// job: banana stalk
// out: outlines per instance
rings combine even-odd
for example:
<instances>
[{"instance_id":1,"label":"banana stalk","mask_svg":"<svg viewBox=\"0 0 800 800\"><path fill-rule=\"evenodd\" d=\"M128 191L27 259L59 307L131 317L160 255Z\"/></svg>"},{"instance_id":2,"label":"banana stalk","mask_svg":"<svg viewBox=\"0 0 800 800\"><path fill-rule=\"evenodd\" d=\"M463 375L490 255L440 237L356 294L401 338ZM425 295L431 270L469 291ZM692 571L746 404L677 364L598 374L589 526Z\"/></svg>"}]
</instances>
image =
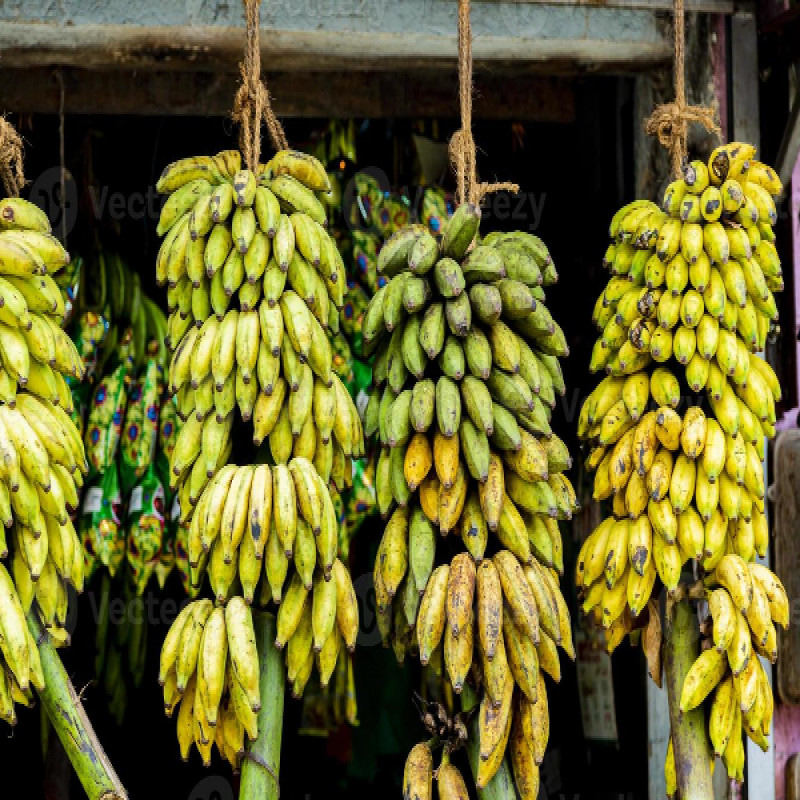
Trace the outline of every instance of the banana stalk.
<instances>
[{"instance_id":1,"label":"banana stalk","mask_svg":"<svg viewBox=\"0 0 800 800\"><path fill-rule=\"evenodd\" d=\"M504 758L503 762L497 772L485 788L477 790L479 800L516 800L517 796L508 759ZM469 726L469 736L466 746L470 768L473 774L473 779L477 777L478 766L480 757L480 745L478 731L478 715L476 712ZM468 711L477 705L478 699L474 690L470 685L465 685L462 692L461 699L463 711Z\"/></svg>"},{"instance_id":2,"label":"banana stalk","mask_svg":"<svg viewBox=\"0 0 800 800\"><path fill-rule=\"evenodd\" d=\"M688 600L680 600L666 615L664 646L664 665L670 717L670 723L675 756L678 790L678 796L683 800L713 800L714 794L710 768L711 754L702 705L692 711L683 713L680 708L681 693L685 677L698 656L699 633L697 620Z\"/></svg>"},{"instance_id":3,"label":"banana stalk","mask_svg":"<svg viewBox=\"0 0 800 800\"><path fill-rule=\"evenodd\" d=\"M27 616L28 626L34 638L39 643L39 651L46 688L39 693L42 705L61 742L89 800L127 800L128 796L106 755L95 733L55 648L34 613L30 612Z\"/></svg>"},{"instance_id":4,"label":"banana stalk","mask_svg":"<svg viewBox=\"0 0 800 800\"><path fill-rule=\"evenodd\" d=\"M243 762L239 798L243 800L254 798L261 800L279 800L279 776L284 696L284 669L281 653L274 645L276 634L276 620L274 614L254 612L253 618L256 640L260 661L260 688L262 705L258 715L258 737L250 742Z\"/></svg>"}]
</instances>

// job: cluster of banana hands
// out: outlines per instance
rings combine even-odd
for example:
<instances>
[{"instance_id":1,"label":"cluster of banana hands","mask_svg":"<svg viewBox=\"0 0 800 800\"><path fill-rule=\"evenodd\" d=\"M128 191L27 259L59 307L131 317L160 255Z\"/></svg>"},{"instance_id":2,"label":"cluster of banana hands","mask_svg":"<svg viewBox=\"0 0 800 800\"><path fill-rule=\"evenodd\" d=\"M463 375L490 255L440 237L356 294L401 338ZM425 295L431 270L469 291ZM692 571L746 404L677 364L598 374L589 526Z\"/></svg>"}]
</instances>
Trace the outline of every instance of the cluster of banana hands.
<instances>
[{"instance_id":1,"label":"cluster of banana hands","mask_svg":"<svg viewBox=\"0 0 800 800\"><path fill-rule=\"evenodd\" d=\"M605 264L613 274L595 306L594 320L602 332L592 354L592 367L609 373L584 402L577 433L588 442L587 468L595 470L594 499L612 498L612 514L588 536L579 554L576 576L584 611L605 629L607 647L611 652L633 628L660 582L670 592L678 587L684 565L694 559L702 575L709 612L703 651L686 678L680 703L684 712L707 703L710 740L731 779L743 780L744 734L765 749L773 710L772 688L758 657L777 660L777 625L788 626L789 610L785 589L771 571L755 562L768 548L763 462L766 438L773 437L781 387L771 367L759 355L778 319L774 293L784 287L775 245L776 199L783 187L773 170L755 159L755 147L741 142L716 147L707 162L693 160L666 190L661 208L644 200L625 205L612 219ZM676 783L673 748L669 747L666 765L668 792L674 795Z\"/></svg>"},{"instance_id":2,"label":"cluster of banana hands","mask_svg":"<svg viewBox=\"0 0 800 800\"><path fill-rule=\"evenodd\" d=\"M52 275L69 263L69 255L52 233L48 219L37 207L19 198L0 199L0 447L0 665L0 717L12 725L16 722L15 705L31 706L33 699L31 688L44 689L44 679L37 644L29 630L25 615L33 609L57 647L70 642L66 626L69 585L81 592L84 581L83 550L69 516L78 508L78 494L88 470L82 439L70 416L73 410L71 393L64 377L82 378L83 365L73 342L62 329L65 311L63 296Z\"/></svg>"},{"instance_id":3,"label":"cluster of banana hands","mask_svg":"<svg viewBox=\"0 0 800 800\"><path fill-rule=\"evenodd\" d=\"M377 506L388 521L378 549L374 572L378 624L385 643L391 643L400 661L410 651L445 676L457 694L469 680L481 688L477 733L480 754L475 779L478 789L487 786L509 753L517 788L523 798L535 798L550 724L544 673L560 680L558 645L574 657L570 618L559 584L564 565L558 519L568 519L578 504L565 472L572 463L566 447L550 428L551 414L565 384L558 359L568 353L564 335L545 305L545 289L558 278L550 255L540 238L520 231L479 237L480 210L463 203L436 238L421 226L407 226L391 236L379 253L378 270L388 278L365 312L363 328L366 352L374 354L373 388L365 413L365 434L377 437L381 448L376 473ZM404 797L431 797L434 771L432 743L419 743L409 754L404 777ZM445 749L435 777L441 798L467 797L466 783L448 756L457 743L437 741Z\"/></svg>"},{"instance_id":4,"label":"cluster of banana hands","mask_svg":"<svg viewBox=\"0 0 800 800\"><path fill-rule=\"evenodd\" d=\"M171 482L178 493L182 523L186 525L191 583L200 587L207 574L214 598L191 602L171 628L162 652L161 678L167 714L178 708L178 739L185 759L194 743L208 765L213 745L237 769L249 738L257 736L259 654L256 650L251 605L278 604L276 646L286 650L287 673L296 697L301 695L316 665L322 686L353 684L350 657L358 631L358 604L348 570L339 558L339 522L331 493L350 486L353 460L364 453L360 416L347 390L333 370L329 334L336 331L346 288L343 261L325 226L326 216L320 197L331 189L328 177L318 159L287 149L253 171L243 168L238 151L183 159L166 167L157 188L169 195L160 214L159 233L165 234L156 265L157 279L168 284L172 312L168 322L169 345L174 349L168 383L184 422L170 460ZM242 421L252 421L256 464L230 464L237 408Z\"/></svg>"}]
</instances>

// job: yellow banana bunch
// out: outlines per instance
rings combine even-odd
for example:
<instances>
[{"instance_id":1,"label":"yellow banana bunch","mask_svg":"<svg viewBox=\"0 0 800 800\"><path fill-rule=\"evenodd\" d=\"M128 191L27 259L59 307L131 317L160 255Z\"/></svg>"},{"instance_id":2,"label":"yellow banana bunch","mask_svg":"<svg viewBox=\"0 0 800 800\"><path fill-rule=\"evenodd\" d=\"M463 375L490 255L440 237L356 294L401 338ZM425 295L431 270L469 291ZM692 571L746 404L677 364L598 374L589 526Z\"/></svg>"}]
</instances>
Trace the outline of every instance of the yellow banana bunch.
<instances>
[{"instance_id":1,"label":"yellow banana bunch","mask_svg":"<svg viewBox=\"0 0 800 800\"><path fill-rule=\"evenodd\" d=\"M199 588L206 573L220 611L223 607L228 636L229 678L224 663L211 665L218 679L221 675L238 718L251 738L258 701L258 657L251 631L250 604L256 600L263 604L278 602L276 646L286 647L287 671L295 696L300 696L316 662L323 687L333 678L338 662L354 649L359 626L358 603L348 570L338 558L339 522L327 484L307 458L292 458L287 465L224 466L209 482L196 504L189 524L188 553L193 584ZM188 683L193 663L189 638L193 629L185 626L183 612L168 634L162 653L161 681L170 687L169 670L177 663L176 685L179 690ZM197 690L211 699L202 706L211 726L217 707L224 717L225 702L219 699L213 685L210 693L211 675L198 669ZM194 602L195 615L212 606L208 600ZM215 653L222 647L216 642ZM240 587L241 595L233 594Z\"/></svg>"},{"instance_id":2,"label":"yellow banana bunch","mask_svg":"<svg viewBox=\"0 0 800 800\"><path fill-rule=\"evenodd\" d=\"M592 352L591 368L608 373L586 400L579 415L578 435L587 442L586 468L594 473L594 499L612 499L612 513L585 539L577 560L576 577L582 610L605 629L608 650L613 651L646 607L658 580L669 591L677 590L683 565L693 558L707 587L710 639L685 680L681 702L684 712L708 702L710 740L732 779L741 779L744 759L742 731L764 748L772 712L772 693L757 656L777 659L777 626L789 624L787 597L775 575L754 561L767 552L768 531L764 508L764 438L774 435L775 405L781 396L781 385L769 364L758 356L778 319L774 293L784 288L780 263L774 248L775 200L783 189L773 170L754 159L756 149L743 142L716 147L707 162L693 160L666 190L661 209L641 200L623 207L611 220L611 243L603 260L611 274L592 316L601 333ZM669 755L666 768L674 773L674 759Z\"/></svg>"},{"instance_id":3,"label":"yellow banana bunch","mask_svg":"<svg viewBox=\"0 0 800 800\"><path fill-rule=\"evenodd\" d=\"M629 375L647 367L652 360L663 362L673 357L685 367L687 381L692 391L719 391L719 384L709 367L718 366L737 393L746 392L748 361L739 349L753 353L763 350L771 328L777 322L777 308L773 293L783 288L780 263L772 243L771 227L775 222L774 199L783 189L773 170L754 160L751 146L733 142L716 149L710 158L719 168L697 161L687 166L685 176L669 185L663 201L663 214L654 204L638 201L621 208L612 221L610 231L613 241L603 261L613 274L595 309L594 321L602 331L592 354L592 369L605 369L612 375ZM760 403L756 392L742 398L760 418L770 420L773 412L766 396ZM736 177L726 177L725 160L737 164L732 169ZM655 236L648 235L648 223L659 226ZM774 387L774 374L767 367L767 381Z\"/></svg>"},{"instance_id":4,"label":"yellow banana bunch","mask_svg":"<svg viewBox=\"0 0 800 800\"><path fill-rule=\"evenodd\" d=\"M389 281L374 296L363 318L366 351L374 354L373 387L364 415L364 431L381 444L376 471L377 505L387 521L374 566L378 626L385 644L391 643L399 660L417 649L421 663L441 673L448 692L460 693L471 674L483 675L477 736L481 755L475 782L481 789L497 771L507 751L514 752L516 783L526 798L533 792L548 734L538 721L536 757L522 748L522 731L534 714L547 721L547 703L543 672L560 679L558 644L573 658L570 616L559 585L564 560L558 521L570 518L578 507L574 489L565 474L572 464L566 445L550 428L552 410L565 388L558 359L568 353L563 333L546 308L544 288L557 278L549 251L537 236L518 232L478 236L480 210L463 203L446 224L439 240L420 226L406 226L391 237L380 250L378 268ZM408 759L405 784L420 797L430 796L431 759L427 745L418 745ZM461 537L463 549L447 561L437 561L437 534ZM621 386L609 386L607 396L596 400L601 415L621 396ZM631 393L631 402L645 402L639 390Z\"/></svg>"},{"instance_id":5,"label":"yellow banana bunch","mask_svg":"<svg viewBox=\"0 0 800 800\"><path fill-rule=\"evenodd\" d=\"M0 717L13 725L16 720L15 704L32 705L32 688L45 688L37 643L31 637L25 616L33 608L57 647L70 642L66 627L69 585L82 592L84 580L83 550L69 516L77 510L79 491L88 468L82 439L71 418L72 400L64 375L81 380L84 368L75 346L61 327L65 311L63 299L52 275L69 262L69 255L51 233L48 219L39 209L19 197L0 200L0 381L3 387L0 409L0 551L0 647Z\"/></svg>"},{"instance_id":6,"label":"yellow banana bunch","mask_svg":"<svg viewBox=\"0 0 800 800\"><path fill-rule=\"evenodd\" d=\"M15 703L20 703L26 706L33 705L32 688L43 689L45 684L39 657L38 646L29 630L25 616L26 610L17 585L16 570L12 567L11 574L0 562L0 717L12 726L16 723Z\"/></svg>"},{"instance_id":7,"label":"yellow banana bunch","mask_svg":"<svg viewBox=\"0 0 800 800\"><path fill-rule=\"evenodd\" d=\"M269 437L274 462L283 464L293 455L314 460L326 478L344 489L351 459L361 454L363 437L359 415L340 381L333 375L329 331L335 334L346 287L342 257L326 230L323 207L315 193L330 190L328 178L319 160L295 151L282 151L254 173L242 168L240 153L227 150L214 156L182 159L166 167L156 187L168 196L161 213L158 232L164 236L155 267L158 283L168 283L173 311L168 324L168 345L174 350L169 372L169 388L178 398L178 413L188 423L172 467L173 482L180 493L184 522L202 490L204 477L211 478L223 464L235 407L245 421L254 420L256 444Z\"/></svg>"},{"instance_id":8,"label":"yellow banana bunch","mask_svg":"<svg viewBox=\"0 0 800 800\"><path fill-rule=\"evenodd\" d=\"M156 188L167 196L158 226L163 239L156 263L157 282L168 284L171 310L168 343L173 352L167 380L183 423L170 459L171 483L178 495L187 544L191 585L199 592L207 574L214 601L200 600L174 624L163 649L161 677L168 713L183 695L178 716L178 738L185 758L193 741L207 764L212 744L237 768L246 739L257 736L258 664L249 605L277 603L278 646L286 648L287 673L295 695L301 695L316 663L322 685L335 681L344 719L357 720L350 657L358 631L358 605L349 572L339 557L339 517L331 493L352 482L352 459L364 454L361 418L343 382L333 373L330 335L336 332L346 286L343 261L326 228L325 210L317 194L330 191L330 181L318 159L287 149L253 171L243 168L238 151L180 160L166 167ZM238 466L227 463L239 429L238 416L253 425L253 444L270 448L261 463Z\"/></svg>"},{"instance_id":9,"label":"yellow banana bunch","mask_svg":"<svg viewBox=\"0 0 800 800\"><path fill-rule=\"evenodd\" d=\"M727 553L706 577L708 606L711 624L711 646L701 654L686 677L681 698L682 708L688 710L709 699L709 735L715 754L722 757L730 778L741 780L741 758L730 749L739 750L744 734L765 750L773 712L773 697L771 685L758 657L762 656L774 663L777 657L776 625L786 628L789 623L789 604L783 585L769 569L756 563L747 563L735 553Z\"/></svg>"},{"instance_id":10,"label":"yellow banana bunch","mask_svg":"<svg viewBox=\"0 0 800 800\"><path fill-rule=\"evenodd\" d=\"M216 743L221 756L238 769L245 747L246 737L253 738L258 735L256 716L261 704L259 684L259 663L251 610L241 597L233 597L225 607L213 605L209 599L196 600L184 606L171 626L165 638L160 656L159 681L164 691L165 711L169 717L177 710L177 730L182 758L187 759L193 742L208 766L212 743Z\"/></svg>"}]
</instances>

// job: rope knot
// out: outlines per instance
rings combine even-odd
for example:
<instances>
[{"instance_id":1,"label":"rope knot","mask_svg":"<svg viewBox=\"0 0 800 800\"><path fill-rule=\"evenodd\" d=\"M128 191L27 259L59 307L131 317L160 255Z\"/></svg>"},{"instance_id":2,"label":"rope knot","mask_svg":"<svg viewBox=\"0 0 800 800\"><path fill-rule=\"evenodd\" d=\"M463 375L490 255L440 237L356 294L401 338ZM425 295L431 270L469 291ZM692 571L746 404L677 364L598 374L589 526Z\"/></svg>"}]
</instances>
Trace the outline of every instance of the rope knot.
<instances>
[{"instance_id":1,"label":"rope knot","mask_svg":"<svg viewBox=\"0 0 800 800\"><path fill-rule=\"evenodd\" d=\"M688 106L679 100L658 105L645 122L645 132L649 135L656 135L661 145L669 151L674 175L679 176L682 166L687 157L687 136L688 124L692 122L699 123L709 132L720 134L720 129L715 119L714 109L706 106Z\"/></svg>"},{"instance_id":2,"label":"rope knot","mask_svg":"<svg viewBox=\"0 0 800 800\"><path fill-rule=\"evenodd\" d=\"M520 190L517 184L507 182L499 183L477 183L476 148L471 130L472 112L472 38L469 0L458 0L458 64L461 128L454 133L449 144L449 156L455 172L457 181L456 200L458 204L469 202L478 206L487 194L505 190L516 193Z\"/></svg>"},{"instance_id":3,"label":"rope knot","mask_svg":"<svg viewBox=\"0 0 800 800\"><path fill-rule=\"evenodd\" d=\"M247 38L244 61L240 65L241 83L235 95L232 115L233 121L240 123L240 148L244 156L247 167L253 172L257 171L260 158L260 128L262 117L266 123L273 147L277 150L289 149L285 133L272 108L269 94L261 78L259 26L259 10L260 0L244 0L246 21Z\"/></svg>"},{"instance_id":4,"label":"rope knot","mask_svg":"<svg viewBox=\"0 0 800 800\"><path fill-rule=\"evenodd\" d=\"M658 105L645 123L645 132L649 135L657 135L661 145L667 149L670 155L674 177L680 177L682 166L687 157L687 130L689 122L698 122L709 132L720 134L720 129L716 122L713 108L687 105L685 85L685 32L684 0L673 0L673 22L674 52L673 71L675 98L674 102Z\"/></svg>"}]
</instances>

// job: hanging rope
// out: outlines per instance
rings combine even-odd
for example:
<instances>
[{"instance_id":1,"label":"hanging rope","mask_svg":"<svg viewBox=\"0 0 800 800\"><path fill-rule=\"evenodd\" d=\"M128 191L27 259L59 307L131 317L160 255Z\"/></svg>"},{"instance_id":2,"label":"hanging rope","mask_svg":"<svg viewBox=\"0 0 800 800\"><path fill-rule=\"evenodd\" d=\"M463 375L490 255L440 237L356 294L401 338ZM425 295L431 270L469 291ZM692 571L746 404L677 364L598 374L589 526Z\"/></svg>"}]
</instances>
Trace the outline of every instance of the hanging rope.
<instances>
[{"instance_id":1,"label":"hanging rope","mask_svg":"<svg viewBox=\"0 0 800 800\"><path fill-rule=\"evenodd\" d=\"M645 132L649 135L657 135L660 143L669 151L673 174L676 178L680 176L682 166L687 157L687 130L689 121L700 123L707 131L719 134L720 129L716 122L713 108L704 106L687 106L685 93L685 21L683 0L674 0L674 78L675 100L670 103L658 105L645 123Z\"/></svg>"},{"instance_id":2,"label":"hanging rope","mask_svg":"<svg viewBox=\"0 0 800 800\"><path fill-rule=\"evenodd\" d=\"M60 192L61 214L61 241L65 248L67 245L67 219L66 196L66 175L65 152L65 87L62 73L60 69L55 72L60 91L59 112L59 143L60 165Z\"/></svg>"},{"instance_id":3,"label":"hanging rope","mask_svg":"<svg viewBox=\"0 0 800 800\"><path fill-rule=\"evenodd\" d=\"M5 188L6 194L17 197L25 184L23 169L23 146L22 139L11 124L4 118L0 117L0 177Z\"/></svg>"},{"instance_id":4,"label":"hanging rope","mask_svg":"<svg viewBox=\"0 0 800 800\"><path fill-rule=\"evenodd\" d=\"M476 150L472 132L472 74L473 70L472 57L472 38L469 0L458 0L458 71L461 127L451 138L449 146L450 159L457 179L457 203L469 202L478 206L486 194L504 190L516 193L520 190L518 185L510 182L494 183L477 183Z\"/></svg>"},{"instance_id":5,"label":"hanging rope","mask_svg":"<svg viewBox=\"0 0 800 800\"><path fill-rule=\"evenodd\" d=\"M244 0L246 24L246 45L244 62L240 66L242 82L235 96L232 117L240 126L240 147L249 170L256 172L259 163L261 143L261 120L265 121L272 145L277 150L287 149L288 145L285 133L272 108L268 91L261 77L259 22L259 12L260 0Z\"/></svg>"}]
</instances>

